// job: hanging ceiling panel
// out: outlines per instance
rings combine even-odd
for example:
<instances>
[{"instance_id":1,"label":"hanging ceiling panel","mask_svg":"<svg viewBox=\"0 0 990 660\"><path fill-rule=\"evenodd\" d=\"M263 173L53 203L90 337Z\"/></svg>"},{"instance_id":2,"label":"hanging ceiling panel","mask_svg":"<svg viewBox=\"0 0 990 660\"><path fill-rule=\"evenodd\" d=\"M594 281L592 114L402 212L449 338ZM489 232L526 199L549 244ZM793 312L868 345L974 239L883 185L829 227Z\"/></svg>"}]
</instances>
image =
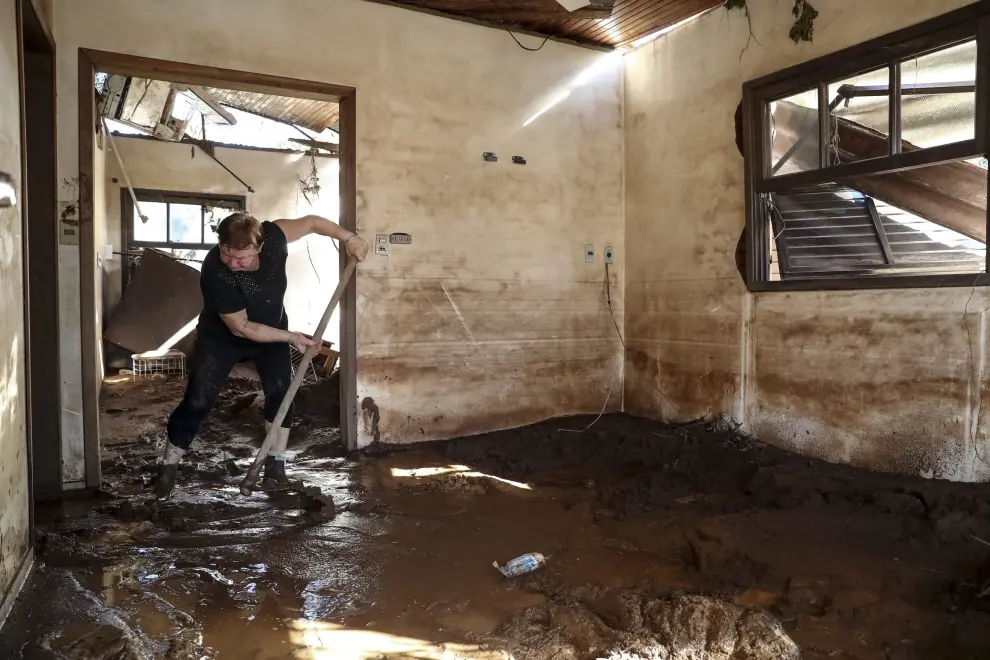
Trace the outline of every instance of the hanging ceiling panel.
<instances>
[{"instance_id":1,"label":"hanging ceiling panel","mask_svg":"<svg viewBox=\"0 0 990 660\"><path fill-rule=\"evenodd\" d=\"M570 14L557 0L370 0L376 2L474 20L498 27L523 29L549 36L563 38L589 45L609 48L624 45L717 6L723 5L723 0L616 0L607 15L607 7L597 2Z\"/></svg>"}]
</instances>

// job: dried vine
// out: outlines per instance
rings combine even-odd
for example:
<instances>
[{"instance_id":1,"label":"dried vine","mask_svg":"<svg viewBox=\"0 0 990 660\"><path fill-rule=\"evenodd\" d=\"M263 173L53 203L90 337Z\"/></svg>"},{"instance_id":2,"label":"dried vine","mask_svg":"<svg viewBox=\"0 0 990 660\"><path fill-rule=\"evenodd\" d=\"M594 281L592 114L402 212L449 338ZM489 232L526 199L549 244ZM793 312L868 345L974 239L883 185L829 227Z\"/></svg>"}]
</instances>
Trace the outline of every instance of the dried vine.
<instances>
[{"instance_id":1,"label":"dried vine","mask_svg":"<svg viewBox=\"0 0 990 660\"><path fill-rule=\"evenodd\" d=\"M803 41L812 42L814 32L814 21L820 14L808 0L794 0L792 11L794 22L789 32L790 38L796 43ZM736 9L744 11L749 23L750 35L743 53L748 48L751 41L755 39L753 32L748 0L724 0L723 7L729 11Z\"/></svg>"},{"instance_id":2,"label":"dried vine","mask_svg":"<svg viewBox=\"0 0 990 660\"><path fill-rule=\"evenodd\" d=\"M749 34L746 45L745 45L740 54L739 59L741 60L743 56L753 41L756 40L759 45L759 41L755 37L752 26L752 21L750 12L745 0L725 0L724 6L727 10L736 9L740 9L744 11L746 17L749 30Z\"/></svg>"},{"instance_id":3,"label":"dried vine","mask_svg":"<svg viewBox=\"0 0 990 660\"><path fill-rule=\"evenodd\" d=\"M315 160L316 152L316 148L311 148L309 152L310 158L310 173L304 178L297 175L301 192L308 203L312 205L314 200L319 198L321 188L319 175Z\"/></svg>"},{"instance_id":4,"label":"dried vine","mask_svg":"<svg viewBox=\"0 0 990 660\"><path fill-rule=\"evenodd\" d=\"M820 13L810 4L809 0L796 0L792 11L795 21L788 34L794 42L805 41L811 42L813 38L814 26L814 22Z\"/></svg>"}]
</instances>

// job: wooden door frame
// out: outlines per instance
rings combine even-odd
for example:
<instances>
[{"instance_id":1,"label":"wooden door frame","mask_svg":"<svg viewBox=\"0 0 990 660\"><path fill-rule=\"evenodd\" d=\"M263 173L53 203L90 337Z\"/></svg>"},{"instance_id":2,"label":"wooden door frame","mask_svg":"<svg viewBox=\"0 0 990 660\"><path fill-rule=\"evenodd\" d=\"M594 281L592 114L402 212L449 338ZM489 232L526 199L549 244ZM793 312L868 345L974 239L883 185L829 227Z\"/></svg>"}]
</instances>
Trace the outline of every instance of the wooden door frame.
<instances>
[{"instance_id":1,"label":"wooden door frame","mask_svg":"<svg viewBox=\"0 0 990 660\"><path fill-rule=\"evenodd\" d=\"M99 488L101 478L100 468L98 392L96 388L100 357L97 352L95 271L97 266L95 249L93 160L94 136L97 125L95 98L95 76L97 72L140 77L149 79L335 102L339 103L340 165L339 183L340 209L339 223L345 229L356 232L356 90L352 87L109 52L80 48L78 58L78 116L80 267L81 334L85 468L87 489ZM350 451L357 449L356 362L356 272L341 299L340 324L340 385L341 437ZM340 251L340 267L346 263L346 251Z\"/></svg>"},{"instance_id":2,"label":"wooden door frame","mask_svg":"<svg viewBox=\"0 0 990 660\"><path fill-rule=\"evenodd\" d=\"M40 302L31 295L32 257L31 226L39 217L39 211L31 212L32 200L37 201L37 191L32 191L31 185L35 168L29 166L29 148L41 161L47 156L51 188L40 197L51 200L49 223L55 245L49 246L57 252L56 207L57 183L57 164L56 51L54 38L35 0L16 0L15 7L20 104L21 172L22 265L23 281L25 376L25 423L29 477L31 528L33 534L34 506L38 488L43 499L51 499L61 494L62 474L60 417L61 413L61 382L58 351L51 351L50 346L59 346L58 299L58 281L57 262L50 264L51 280L46 282L46 290L51 294L49 311L55 317L54 327L45 329L44 333L49 349L35 347L32 338L32 307ZM51 148L45 152L41 146L30 143L28 126L27 59L29 53L45 55L51 67L51 103L50 114ZM38 388L49 406L53 398L56 410L45 410L45 416L56 420L52 428L48 428L43 439L46 444L40 458L35 446L35 412L33 405L38 403L31 393ZM35 473L36 467L45 473L40 484ZM35 373L39 360L43 363L39 373Z\"/></svg>"}]
</instances>

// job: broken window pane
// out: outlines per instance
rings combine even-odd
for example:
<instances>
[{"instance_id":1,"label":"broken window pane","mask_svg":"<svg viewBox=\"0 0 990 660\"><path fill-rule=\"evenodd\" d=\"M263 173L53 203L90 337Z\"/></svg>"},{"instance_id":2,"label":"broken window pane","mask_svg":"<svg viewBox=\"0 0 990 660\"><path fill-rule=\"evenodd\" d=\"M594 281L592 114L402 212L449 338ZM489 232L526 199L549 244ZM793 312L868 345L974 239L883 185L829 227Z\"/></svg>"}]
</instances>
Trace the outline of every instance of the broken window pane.
<instances>
[{"instance_id":1,"label":"broken window pane","mask_svg":"<svg viewBox=\"0 0 990 660\"><path fill-rule=\"evenodd\" d=\"M772 176L816 169L820 167L819 142L818 97L817 87L801 93L771 102L769 106L769 129L771 133L771 150L770 159Z\"/></svg>"},{"instance_id":2,"label":"broken window pane","mask_svg":"<svg viewBox=\"0 0 990 660\"><path fill-rule=\"evenodd\" d=\"M197 204L185 204L171 203L170 207L169 226L169 241L175 243L189 243L198 244L202 242L202 206Z\"/></svg>"},{"instance_id":3,"label":"broken window pane","mask_svg":"<svg viewBox=\"0 0 990 660\"><path fill-rule=\"evenodd\" d=\"M973 139L975 135L975 91L977 46L975 40L904 61L901 66L901 104L903 151L910 151L913 147L926 148Z\"/></svg>"},{"instance_id":4,"label":"broken window pane","mask_svg":"<svg viewBox=\"0 0 990 660\"><path fill-rule=\"evenodd\" d=\"M147 218L147 222L142 222L135 208L133 224L133 240L141 242L166 242L168 237L167 232L167 203L142 201L140 205L140 210Z\"/></svg>"},{"instance_id":5,"label":"broken window pane","mask_svg":"<svg viewBox=\"0 0 990 660\"><path fill-rule=\"evenodd\" d=\"M888 66L833 83L828 86L830 113L828 152L829 164L833 165L879 157L887 156L889 151L890 73Z\"/></svg>"},{"instance_id":6,"label":"broken window pane","mask_svg":"<svg viewBox=\"0 0 990 660\"><path fill-rule=\"evenodd\" d=\"M231 214L240 211L238 209L222 206L204 206L204 244L218 243L218 238L216 232L216 228L222 220Z\"/></svg>"},{"instance_id":7,"label":"broken window pane","mask_svg":"<svg viewBox=\"0 0 990 660\"><path fill-rule=\"evenodd\" d=\"M781 278L785 280L920 274L975 274L985 271L987 183L986 170L965 160L888 174L863 176L843 183L831 183L772 194L769 213Z\"/></svg>"}]
</instances>

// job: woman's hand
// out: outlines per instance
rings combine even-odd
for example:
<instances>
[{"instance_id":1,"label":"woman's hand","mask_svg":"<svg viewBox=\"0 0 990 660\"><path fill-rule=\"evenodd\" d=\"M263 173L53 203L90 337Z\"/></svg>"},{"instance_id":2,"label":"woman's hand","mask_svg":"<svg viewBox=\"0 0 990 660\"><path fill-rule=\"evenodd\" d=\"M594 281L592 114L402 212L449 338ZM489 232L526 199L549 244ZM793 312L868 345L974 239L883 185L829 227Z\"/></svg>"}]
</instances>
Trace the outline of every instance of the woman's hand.
<instances>
[{"instance_id":1,"label":"woman's hand","mask_svg":"<svg viewBox=\"0 0 990 660\"><path fill-rule=\"evenodd\" d=\"M289 342L299 353L304 353L310 347L316 345L317 342L299 333L291 332Z\"/></svg>"},{"instance_id":2,"label":"woman's hand","mask_svg":"<svg viewBox=\"0 0 990 660\"><path fill-rule=\"evenodd\" d=\"M361 237L356 234L345 241L345 248L348 255L356 259L360 262L365 260L370 250L370 244Z\"/></svg>"}]
</instances>

